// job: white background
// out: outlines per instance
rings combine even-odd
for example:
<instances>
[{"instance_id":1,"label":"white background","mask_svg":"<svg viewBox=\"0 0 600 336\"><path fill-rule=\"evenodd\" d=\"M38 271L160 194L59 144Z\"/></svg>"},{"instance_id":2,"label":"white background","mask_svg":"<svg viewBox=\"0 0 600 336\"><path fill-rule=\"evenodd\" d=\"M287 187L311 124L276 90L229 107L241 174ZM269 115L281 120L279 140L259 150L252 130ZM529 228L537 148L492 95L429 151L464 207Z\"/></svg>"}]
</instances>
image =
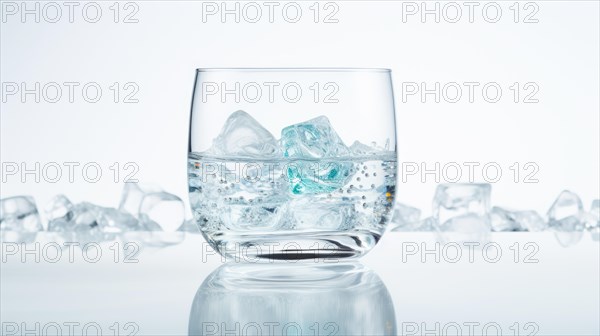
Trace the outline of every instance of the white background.
<instances>
[{"instance_id":1,"label":"white background","mask_svg":"<svg viewBox=\"0 0 600 336\"><path fill-rule=\"evenodd\" d=\"M124 175L123 164L135 161L140 171L134 176L142 182L157 184L187 201L186 162L189 115L195 67L379 67L392 68L396 97L399 161L444 165L449 162L498 162L504 175L493 185L492 204L534 209L544 213L561 190L569 189L581 195L586 207L599 195L600 116L599 111L599 6L597 1L536 1L535 23L522 22L534 8L521 4L516 24L513 2L496 2L503 11L497 23L486 22L495 17L494 9L481 13L486 2L477 3L470 23L468 9L461 1L462 16L457 23L446 22L456 17L450 7L438 24L433 16L406 15L406 4L395 1L337 1L336 23L323 23L326 11L322 1L319 23L314 23L313 2L297 2L303 11L298 23L287 23L280 10L286 3L279 3L271 24L261 1L263 16L258 23L236 22L231 14L223 24L219 15L203 17L203 3L197 2L136 1L133 8L122 3L116 24L113 2L98 2L103 12L97 23L85 22L95 16L93 8L83 17L84 1L74 8L73 23L69 22L68 7L59 2L63 14L56 24L45 21L55 17L52 7L44 14L42 1L39 24L33 15L8 15L4 0L1 30L1 83L26 83L31 89L35 82L80 82L73 103L69 103L65 86L59 103L35 102L33 95L28 95L24 104L19 95L7 96L1 112L1 161L28 165L78 161L73 183L68 182L66 165L57 184L42 179L37 184L33 175L11 175L2 184L1 197L23 194L34 195L41 207L52 195L63 193L76 201L90 201L109 206L117 204ZM435 102L430 95L423 104L417 94L402 102L402 82L433 83L497 82L504 91L499 103L487 103L478 90L470 104L465 91L459 103ZM417 174L398 187L398 200L421 208L428 215L436 180L428 174L424 184ZM510 86L515 82L534 82L539 88L538 103L514 103ZM110 85L134 82L139 88L137 104L114 103ZM80 88L85 82L98 82L104 92L101 100L96 104L84 101ZM98 183L85 182L80 168L87 162L99 162L103 175ZM539 168L538 183L523 184L525 162L534 162ZM522 165L518 184L513 181L514 172L508 168L516 161ZM120 183L114 183L113 162L121 163ZM125 15L137 8L136 23L123 23ZM476 170L475 181L485 181L480 170ZM467 168L463 166L463 181L467 181ZM448 3L438 2L441 9Z\"/></svg>"}]
</instances>

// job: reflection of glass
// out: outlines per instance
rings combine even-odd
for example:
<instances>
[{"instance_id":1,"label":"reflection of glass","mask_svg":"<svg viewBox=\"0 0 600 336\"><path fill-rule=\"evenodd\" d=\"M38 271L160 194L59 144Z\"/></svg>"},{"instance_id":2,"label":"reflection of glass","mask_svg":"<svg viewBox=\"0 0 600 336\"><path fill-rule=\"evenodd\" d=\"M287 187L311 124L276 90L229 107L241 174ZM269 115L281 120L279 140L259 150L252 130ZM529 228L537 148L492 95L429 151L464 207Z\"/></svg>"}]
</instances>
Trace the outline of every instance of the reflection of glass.
<instances>
[{"instance_id":1,"label":"reflection of glass","mask_svg":"<svg viewBox=\"0 0 600 336\"><path fill-rule=\"evenodd\" d=\"M392 300L383 282L375 273L356 263L342 263L344 264L292 265L237 264L225 264L208 276L199 289L194 299L189 320L189 335L224 335L229 333L233 335L396 335L396 324Z\"/></svg>"},{"instance_id":2,"label":"reflection of glass","mask_svg":"<svg viewBox=\"0 0 600 336\"><path fill-rule=\"evenodd\" d=\"M197 69L190 122L188 176L191 206L200 229L215 250L231 258L241 252L254 258L277 259L299 259L355 257L363 255L373 248L385 231L394 199L396 179L396 149L394 103L390 69L316 68L298 68L276 69L255 68L251 69Z\"/></svg>"}]
</instances>

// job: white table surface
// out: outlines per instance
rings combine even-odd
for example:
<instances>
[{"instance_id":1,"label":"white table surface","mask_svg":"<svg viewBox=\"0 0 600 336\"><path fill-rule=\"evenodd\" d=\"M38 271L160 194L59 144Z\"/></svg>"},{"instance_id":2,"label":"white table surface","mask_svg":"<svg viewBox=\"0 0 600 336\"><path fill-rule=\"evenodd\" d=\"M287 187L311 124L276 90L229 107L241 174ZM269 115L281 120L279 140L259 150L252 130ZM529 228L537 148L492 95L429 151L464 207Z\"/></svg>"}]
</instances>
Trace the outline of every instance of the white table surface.
<instances>
[{"instance_id":1,"label":"white table surface","mask_svg":"<svg viewBox=\"0 0 600 336\"><path fill-rule=\"evenodd\" d=\"M475 249L470 261L467 248L462 249L462 256L455 263L456 250L454 245L440 244L437 262L435 252L423 254L422 249L434 250L437 242L432 234L389 232L371 252L359 262L376 273L391 296L395 321L387 322L395 325L396 334L413 335L456 334L452 326L460 325L462 335L469 335L469 323L473 322L475 334L484 334L483 326L500 326L503 335L578 335L600 335L600 245L586 234L580 242L568 248L560 246L552 233L494 233L491 238L498 245L488 245L488 250ZM11 250L14 246L3 245L1 269L1 320L4 334L9 335L15 325L31 329L40 322L39 334L45 326L48 334L53 334L51 322L61 325L63 335L69 335L65 323L78 322L74 327L75 334L82 334L85 323L99 324L105 335L126 335L125 322L136 323L136 335L187 335L193 300L205 278L223 263L221 257L209 252L202 236L188 234L182 243L160 249L143 247L134 257L135 263L125 263L122 253L115 258L112 242L100 244L102 255L97 262L86 261L81 250L75 249L71 261L66 250L57 262L51 262L55 255L44 233L37 237L38 251L25 254L21 245L16 252ZM283 304L292 313L301 315L313 308L288 302ZM358 299L365 300L364 309L378 309L380 302L370 302L357 294ZM349 320L341 316L338 321L341 331ZM119 322L119 333L109 329L115 322ZM502 254L495 263L496 256L494 248L499 248ZM87 258L95 258L94 251L88 250ZM514 324L518 322L518 333L510 329ZM488 335L495 335L494 328L486 330ZM322 292L323 302L327 302L327 292ZM266 265L278 272L278 265ZM235 315L243 318L243 310ZM36 254L40 257L39 262L34 261Z\"/></svg>"}]
</instances>

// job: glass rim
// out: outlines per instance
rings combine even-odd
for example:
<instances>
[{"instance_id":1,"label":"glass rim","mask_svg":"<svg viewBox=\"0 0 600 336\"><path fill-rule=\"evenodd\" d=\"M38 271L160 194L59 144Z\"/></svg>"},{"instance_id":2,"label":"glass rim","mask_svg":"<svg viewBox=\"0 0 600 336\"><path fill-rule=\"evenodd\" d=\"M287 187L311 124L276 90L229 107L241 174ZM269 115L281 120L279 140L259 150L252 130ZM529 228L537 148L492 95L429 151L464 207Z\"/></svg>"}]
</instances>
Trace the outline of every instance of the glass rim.
<instances>
[{"instance_id":1,"label":"glass rim","mask_svg":"<svg viewBox=\"0 0 600 336\"><path fill-rule=\"evenodd\" d=\"M241 68L197 68L196 72L370 72L377 73L377 72L388 73L392 70L388 68L364 68L342 67L284 67L280 68L272 67L243 67Z\"/></svg>"}]
</instances>

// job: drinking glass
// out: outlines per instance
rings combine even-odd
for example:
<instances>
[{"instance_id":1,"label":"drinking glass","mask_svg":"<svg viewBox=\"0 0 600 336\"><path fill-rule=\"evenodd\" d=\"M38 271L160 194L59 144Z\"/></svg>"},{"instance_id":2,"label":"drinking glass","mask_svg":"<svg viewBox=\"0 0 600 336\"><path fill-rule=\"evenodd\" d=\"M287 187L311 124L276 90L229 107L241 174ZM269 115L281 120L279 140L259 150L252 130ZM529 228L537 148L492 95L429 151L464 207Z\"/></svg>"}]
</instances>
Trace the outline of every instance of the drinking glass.
<instances>
[{"instance_id":1,"label":"drinking glass","mask_svg":"<svg viewBox=\"0 0 600 336\"><path fill-rule=\"evenodd\" d=\"M390 218L394 200L397 171L394 101L390 69L328 68L250 68L210 69L197 69L192 104L189 137L188 177L191 207L197 224L206 239L216 251L230 259L252 261L264 259L301 259L358 257L372 249L385 231Z\"/></svg>"}]
</instances>

